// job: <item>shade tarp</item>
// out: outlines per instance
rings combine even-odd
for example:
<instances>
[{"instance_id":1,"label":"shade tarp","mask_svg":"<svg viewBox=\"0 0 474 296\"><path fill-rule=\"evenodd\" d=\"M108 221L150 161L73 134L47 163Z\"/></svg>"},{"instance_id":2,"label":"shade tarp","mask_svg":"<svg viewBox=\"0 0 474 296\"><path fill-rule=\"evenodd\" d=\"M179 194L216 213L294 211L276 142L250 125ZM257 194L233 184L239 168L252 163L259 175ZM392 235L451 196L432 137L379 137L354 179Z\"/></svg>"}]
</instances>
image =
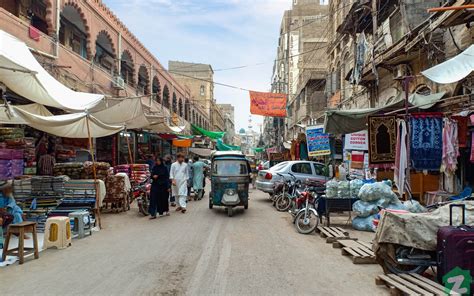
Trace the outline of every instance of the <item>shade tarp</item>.
<instances>
[{"instance_id":1,"label":"shade tarp","mask_svg":"<svg viewBox=\"0 0 474 296\"><path fill-rule=\"evenodd\" d=\"M218 139L216 143L216 150L219 151L241 151L241 147L239 146L228 145L223 142L222 139Z\"/></svg>"},{"instance_id":2,"label":"shade tarp","mask_svg":"<svg viewBox=\"0 0 474 296\"><path fill-rule=\"evenodd\" d=\"M87 123L89 120L90 133L91 137L98 138L116 134L125 128L122 126L114 126L103 123L93 116L86 113L80 113L52 116L42 116L34 114L16 107L13 107L14 111L30 126L36 129L58 136L68 138L88 138L88 128Z\"/></svg>"},{"instance_id":3,"label":"shade tarp","mask_svg":"<svg viewBox=\"0 0 474 296\"><path fill-rule=\"evenodd\" d=\"M194 154L198 155L202 157L210 157L214 151L215 150L213 150L206 148L190 148L189 151L190 152Z\"/></svg>"},{"instance_id":4,"label":"shade tarp","mask_svg":"<svg viewBox=\"0 0 474 296\"><path fill-rule=\"evenodd\" d=\"M92 108L103 100L104 95L78 92L73 91L58 81L45 70L38 62L28 48L26 44L15 37L1 30L0 31L0 82L4 83L7 87L16 93L36 103L61 109L72 111L82 111Z\"/></svg>"},{"instance_id":5,"label":"shade tarp","mask_svg":"<svg viewBox=\"0 0 474 296\"><path fill-rule=\"evenodd\" d=\"M0 124L19 124L26 125L27 123L22 117L17 114L12 106L7 106L5 105L0 107ZM19 105L15 106L15 107L33 114L43 116L52 116L53 114L47 109L42 105L34 103L34 104L23 105Z\"/></svg>"},{"instance_id":6,"label":"shade tarp","mask_svg":"<svg viewBox=\"0 0 474 296\"><path fill-rule=\"evenodd\" d=\"M402 108L405 103L405 93L401 91L393 101L393 102L385 106L374 108L343 110L330 110L326 111L324 129L325 133L332 134L347 134L356 132L367 129L367 117L389 109L398 108ZM445 94L445 92L441 92L425 96L418 94L414 94L410 95L409 100L410 106L422 109L428 109L435 105Z\"/></svg>"},{"instance_id":7,"label":"shade tarp","mask_svg":"<svg viewBox=\"0 0 474 296\"><path fill-rule=\"evenodd\" d=\"M457 82L465 78L469 75L474 71L474 45L472 45L461 53L454 57L448 60L429 69L422 72L422 75L435 82L441 84L447 84Z\"/></svg>"},{"instance_id":8,"label":"shade tarp","mask_svg":"<svg viewBox=\"0 0 474 296\"><path fill-rule=\"evenodd\" d=\"M225 133L226 132L222 132L210 131L206 130L196 125L192 124L191 126L193 131L197 134L200 135L202 135L214 140L221 139L224 137Z\"/></svg>"},{"instance_id":9,"label":"shade tarp","mask_svg":"<svg viewBox=\"0 0 474 296\"><path fill-rule=\"evenodd\" d=\"M129 129L139 129L147 127L162 120L163 116L157 109L156 112L152 112L150 105L147 105L149 98L135 98L131 99L125 99L120 101L106 109L93 113L93 116L104 123L112 125L125 125Z\"/></svg>"}]
</instances>

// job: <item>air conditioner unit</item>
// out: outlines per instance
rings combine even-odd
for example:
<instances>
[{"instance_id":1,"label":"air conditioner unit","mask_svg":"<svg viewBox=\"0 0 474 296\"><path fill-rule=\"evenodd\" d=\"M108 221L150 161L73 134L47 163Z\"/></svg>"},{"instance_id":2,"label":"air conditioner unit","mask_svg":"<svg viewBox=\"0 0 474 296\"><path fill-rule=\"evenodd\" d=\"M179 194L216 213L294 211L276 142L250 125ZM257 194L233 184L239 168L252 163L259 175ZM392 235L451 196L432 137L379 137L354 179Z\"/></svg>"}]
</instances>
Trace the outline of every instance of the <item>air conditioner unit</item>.
<instances>
[{"instance_id":1,"label":"air conditioner unit","mask_svg":"<svg viewBox=\"0 0 474 296\"><path fill-rule=\"evenodd\" d=\"M393 71L394 80L395 79L402 79L409 75L410 73L408 66L404 64L400 64L402 65L397 65Z\"/></svg>"},{"instance_id":2,"label":"air conditioner unit","mask_svg":"<svg viewBox=\"0 0 474 296\"><path fill-rule=\"evenodd\" d=\"M116 89L122 90L125 89L125 80L120 76L115 76L112 83L113 88Z\"/></svg>"}]
</instances>

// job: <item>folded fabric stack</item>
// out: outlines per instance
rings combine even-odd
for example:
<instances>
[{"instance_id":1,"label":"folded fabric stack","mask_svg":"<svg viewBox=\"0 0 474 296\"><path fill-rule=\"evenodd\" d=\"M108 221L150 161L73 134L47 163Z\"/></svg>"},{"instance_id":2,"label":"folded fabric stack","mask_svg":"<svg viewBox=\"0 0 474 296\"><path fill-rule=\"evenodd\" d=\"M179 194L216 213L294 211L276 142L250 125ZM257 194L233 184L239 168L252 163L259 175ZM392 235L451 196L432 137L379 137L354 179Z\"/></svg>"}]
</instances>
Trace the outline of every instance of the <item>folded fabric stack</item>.
<instances>
[{"instance_id":1,"label":"folded fabric stack","mask_svg":"<svg viewBox=\"0 0 474 296\"><path fill-rule=\"evenodd\" d=\"M60 148L56 150L56 158L58 162L69 162L74 161L74 160L76 157L76 151L73 149Z\"/></svg>"},{"instance_id":2,"label":"folded fabric stack","mask_svg":"<svg viewBox=\"0 0 474 296\"><path fill-rule=\"evenodd\" d=\"M150 175L149 165L147 164L131 164L130 167L131 170L130 177L131 180L136 183L140 183L144 182L148 178L149 178L151 174Z\"/></svg>"},{"instance_id":3,"label":"folded fabric stack","mask_svg":"<svg viewBox=\"0 0 474 296\"><path fill-rule=\"evenodd\" d=\"M122 203L127 202L128 198L128 191L129 185L127 185L128 180L128 176L123 174L108 176L105 183L106 187L106 193L105 202L113 203L122 202Z\"/></svg>"},{"instance_id":4,"label":"folded fabric stack","mask_svg":"<svg viewBox=\"0 0 474 296\"><path fill-rule=\"evenodd\" d=\"M23 150L5 149L0 149L0 180L6 180L14 178L23 175L24 162L23 157Z\"/></svg>"},{"instance_id":5,"label":"folded fabric stack","mask_svg":"<svg viewBox=\"0 0 474 296\"><path fill-rule=\"evenodd\" d=\"M24 175L36 175L37 171L36 155L35 146L35 140L34 138L30 138L26 137L28 138L24 138L25 144L23 152L24 152L25 167L24 168Z\"/></svg>"},{"instance_id":6,"label":"folded fabric stack","mask_svg":"<svg viewBox=\"0 0 474 296\"><path fill-rule=\"evenodd\" d=\"M82 174L84 169L84 167L83 163L75 162L72 162L68 163L58 163L54 165L54 167L53 172L54 176L59 176L64 175L68 176L72 179L73 179L77 180L82 178Z\"/></svg>"},{"instance_id":7,"label":"folded fabric stack","mask_svg":"<svg viewBox=\"0 0 474 296\"><path fill-rule=\"evenodd\" d=\"M114 170L115 174L119 173L123 173L128 174L126 175L130 177L130 165L126 164L128 165L118 165L114 167Z\"/></svg>"},{"instance_id":8,"label":"folded fabric stack","mask_svg":"<svg viewBox=\"0 0 474 296\"><path fill-rule=\"evenodd\" d=\"M70 180L65 183L65 189L64 198L61 203L55 211L71 212L84 209L91 211L95 208L96 200L96 185L94 180Z\"/></svg>"},{"instance_id":9,"label":"folded fabric stack","mask_svg":"<svg viewBox=\"0 0 474 296\"><path fill-rule=\"evenodd\" d=\"M110 164L105 162L95 162L96 171L96 175L98 179L105 181L107 177L109 174ZM84 171L82 177L82 179L92 179L94 178L93 173L93 163L89 161L88 161L84 163Z\"/></svg>"},{"instance_id":10,"label":"folded fabric stack","mask_svg":"<svg viewBox=\"0 0 474 296\"><path fill-rule=\"evenodd\" d=\"M0 129L0 142L4 142L6 140L23 138L25 137L24 132L25 131L21 128L9 128L3 127L1 128Z\"/></svg>"},{"instance_id":11,"label":"folded fabric stack","mask_svg":"<svg viewBox=\"0 0 474 296\"><path fill-rule=\"evenodd\" d=\"M18 179L13 181L13 191L15 199L17 203L22 202L26 200L31 198L32 188L31 178L24 178L22 179Z\"/></svg>"}]
</instances>

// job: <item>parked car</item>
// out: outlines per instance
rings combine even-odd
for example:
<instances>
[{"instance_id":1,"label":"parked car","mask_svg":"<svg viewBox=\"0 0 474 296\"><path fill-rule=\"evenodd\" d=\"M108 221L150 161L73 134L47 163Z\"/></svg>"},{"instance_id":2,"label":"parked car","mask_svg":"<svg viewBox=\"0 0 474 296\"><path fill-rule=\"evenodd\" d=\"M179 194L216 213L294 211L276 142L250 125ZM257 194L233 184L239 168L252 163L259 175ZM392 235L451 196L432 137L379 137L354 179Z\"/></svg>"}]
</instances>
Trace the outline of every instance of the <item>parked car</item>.
<instances>
[{"instance_id":1,"label":"parked car","mask_svg":"<svg viewBox=\"0 0 474 296\"><path fill-rule=\"evenodd\" d=\"M324 169L324 164L310 161L284 161L286 162L281 162L267 170L263 170L259 171L256 183L257 189L272 195L275 182L280 181L283 177L286 181L290 178L290 174L292 174L299 180L303 182L309 179L326 183L329 178L323 175Z\"/></svg>"}]
</instances>

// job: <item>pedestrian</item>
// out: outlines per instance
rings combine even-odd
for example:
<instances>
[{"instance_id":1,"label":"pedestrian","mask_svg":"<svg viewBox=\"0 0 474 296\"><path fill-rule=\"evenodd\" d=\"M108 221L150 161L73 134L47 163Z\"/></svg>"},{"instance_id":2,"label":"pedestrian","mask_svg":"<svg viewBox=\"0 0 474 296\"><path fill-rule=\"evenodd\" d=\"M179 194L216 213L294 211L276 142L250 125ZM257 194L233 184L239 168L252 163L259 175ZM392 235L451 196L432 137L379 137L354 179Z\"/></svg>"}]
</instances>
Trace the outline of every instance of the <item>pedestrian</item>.
<instances>
[{"instance_id":1,"label":"pedestrian","mask_svg":"<svg viewBox=\"0 0 474 296\"><path fill-rule=\"evenodd\" d=\"M6 181L0 181L0 217L3 221L3 223L9 222L15 224L23 222L23 212L21 208L17 205L15 200L13 196L13 191L12 180Z\"/></svg>"},{"instance_id":2,"label":"pedestrian","mask_svg":"<svg viewBox=\"0 0 474 296\"><path fill-rule=\"evenodd\" d=\"M165 166L168 170L169 174L170 173L172 164L172 160L171 155L166 155L164 160L165 162ZM175 197L172 190L170 190L170 192L169 201L172 207L175 207L176 205L175 201Z\"/></svg>"},{"instance_id":3,"label":"pedestrian","mask_svg":"<svg viewBox=\"0 0 474 296\"><path fill-rule=\"evenodd\" d=\"M53 149L49 148L48 149L47 154L43 155L39 158L38 165L39 174L43 176L52 176L53 174L53 169L56 162L55 159L54 154L55 154Z\"/></svg>"},{"instance_id":4,"label":"pedestrian","mask_svg":"<svg viewBox=\"0 0 474 296\"><path fill-rule=\"evenodd\" d=\"M147 156L146 164L148 164L150 172L151 171L152 171L155 165L156 161L155 156L152 154L151 154Z\"/></svg>"},{"instance_id":5,"label":"pedestrian","mask_svg":"<svg viewBox=\"0 0 474 296\"><path fill-rule=\"evenodd\" d=\"M191 194L193 183L193 171L192 164L193 166L193 161L188 158L185 158L185 163L189 164L188 165L188 178L187 183L188 195L187 200L190 201L191 201Z\"/></svg>"},{"instance_id":6,"label":"pedestrian","mask_svg":"<svg viewBox=\"0 0 474 296\"><path fill-rule=\"evenodd\" d=\"M152 181L150 203L149 212L151 216L150 220L151 219L156 219L158 213L160 217L164 215L169 216L169 204L170 178L169 172L162 158L157 158L154 166L152 172Z\"/></svg>"},{"instance_id":7,"label":"pedestrian","mask_svg":"<svg viewBox=\"0 0 474 296\"><path fill-rule=\"evenodd\" d=\"M205 185L204 178L204 170L206 166L205 162L200 161L198 156L194 156L193 171L193 186L195 193L195 199L201 199L204 193L204 183Z\"/></svg>"},{"instance_id":8,"label":"pedestrian","mask_svg":"<svg viewBox=\"0 0 474 296\"><path fill-rule=\"evenodd\" d=\"M186 213L187 191L188 169L188 165L184 162L185 158L182 153L177 153L177 161L172 164L170 172L170 178L172 182L172 186L173 196L178 198L179 207L175 211L182 211L182 213Z\"/></svg>"}]
</instances>

